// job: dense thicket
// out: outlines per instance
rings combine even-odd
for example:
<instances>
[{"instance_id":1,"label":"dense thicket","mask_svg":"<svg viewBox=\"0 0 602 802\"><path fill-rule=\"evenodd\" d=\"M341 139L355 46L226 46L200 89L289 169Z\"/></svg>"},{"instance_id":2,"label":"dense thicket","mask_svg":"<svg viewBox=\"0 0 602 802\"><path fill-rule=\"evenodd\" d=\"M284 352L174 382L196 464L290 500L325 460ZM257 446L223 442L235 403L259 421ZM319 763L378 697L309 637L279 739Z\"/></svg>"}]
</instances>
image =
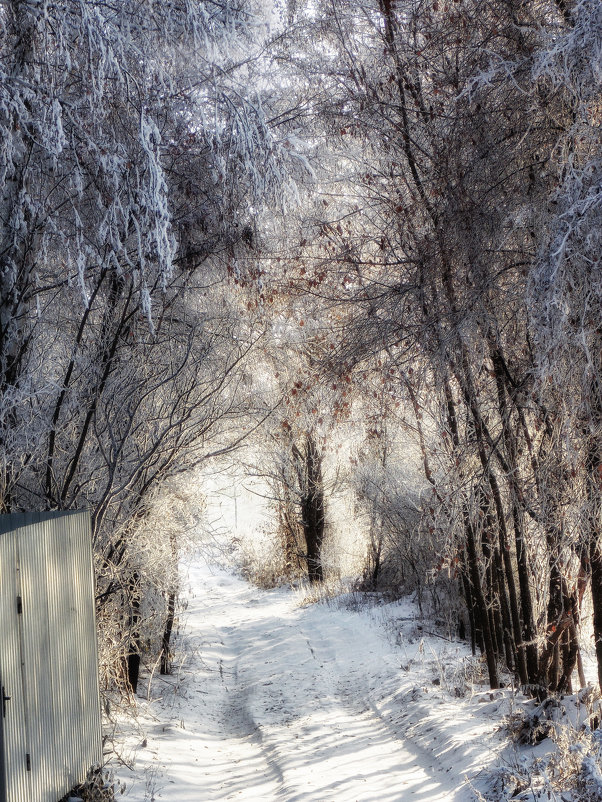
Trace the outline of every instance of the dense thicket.
<instances>
[{"instance_id":1,"label":"dense thicket","mask_svg":"<svg viewBox=\"0 0 602 802\"><path fill-rule=\"evenodd\" d=\"M101 641L129 651L130 684L135 687L144 578L134 535L148 513L156 489L171 476L192 467L239 436L241 418L249 413L249 393L240 373L257 337L226 294L221 263L233 257L248 225L252 205L285 192L281 172L286 153L273 138L252 85L253 60L264 36L264 22L250 4L212 3L100 2L13 0L0 5L0 511L90 507L99 573L99 617L112 619ZM166 574L162 565L154 566L155 577ZM227 440L234 421L238 432ZM166 552L177 562L176 548ZM158 544L167 530L161 525Z\"/></svg>"},{"instance_id":2,"label":"dense thicket","mask_svg":"<svg viewBox=\"0 0 602 802\"><path fill-rule=\"evenodd\" d=\"M133 547L157 506L156 489L245 436L254 408L272 409L267 475L275 490L289 567L319 581L328 502L322 464L325 444L336 427L364 440L348 470L369 530L365 584L420 582L445 568L462 594L474 648L483 650L493 688L503 666L536 694L567 691L578 669L581 607L586 591L593 601L595 641L602 680L602 415L599 96L602 18L596 2L504 0L323 0L307 5L288 3L267 40L266 4L191 2L84 3L5 0L0 7L0 511L90 506L99 572L99 607L112 648L125 656L130 685L135 687L146 601L164 593L163 666L167 671L176 579L173 570L151 577L153 556ZM424 476L408 481L398 445L412 441ZM175 565L179 547L172 528L165 527L156 554ZM290 177L296 168L314 183L301 202ZM259 213L266 200L277 200L287 216L267 220Z\"/></svg>"},{"instance_id":3,"label":"dense thicket","mask_svg":"<svg viewBox=\"0 0 602 802\"><path fill-rule=\"evenodd\" d=\"M474 642L485 653L492 688L498 686L500 664L515 672L522 684L540 694L569 689L579 660L578 636L581 604L588 582L593 600L596 645L601 644L600 479L600 379L598 231L600 145L598 140L600 31L599 9L592 3L432 2L347 2L328 0L307 14L297 8L278 52L279 63L300 81L322 82L323 93L310 99L320 124L311 133L318 149L322 197L306 223L288 264L309 293L320 298L320 315L348 309L331 367L364 383L367 372L379 372L388 398L402 402L404 431L410 428L421 455L425 484L416 531L428 532L447 553L446 566L453 566L466 604ZM383 521L383 493L372 492L374 518ZM380 559L378 539L372 543L373 565Z\"/></svg>"}]
</instances>

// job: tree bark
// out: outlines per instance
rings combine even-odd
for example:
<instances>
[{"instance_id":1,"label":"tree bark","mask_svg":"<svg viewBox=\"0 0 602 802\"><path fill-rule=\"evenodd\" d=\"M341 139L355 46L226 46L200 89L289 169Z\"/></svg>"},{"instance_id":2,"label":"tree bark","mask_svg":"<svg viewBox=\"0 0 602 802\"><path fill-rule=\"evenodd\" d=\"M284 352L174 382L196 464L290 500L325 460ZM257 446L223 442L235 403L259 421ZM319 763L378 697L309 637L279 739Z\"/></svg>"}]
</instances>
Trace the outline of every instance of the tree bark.
<instances>
[{"instance_id":1,"label":"tree bark","mask_svg":"<svg viewBox=\"0 0 602 802\"><path fill-rule=\"evenodd\" d=\"M467 542L467 551L472 588L477 606L481 612L481 621L485 651L489 677L490 686L493 690L499 687L495 650L490 627L486 601L483 593L474 531L469 518L469 512L465 504L463 512Z\"/></svg>"},{"instance_id":2,"label":"tree bark","mask_svg":"<svg viewBox=\"0 0 602 802\"><path fill-rule=\"evenodd\" d=\"M178 546L176 537L174 533L170 532L169 540L172 560L170 586L167 599L167 608L161 647L160 674L166 675L171 673L170 655L170 643L175 617L178 577Z\"/></svg>"},{"instance_id":3,"label":"tree bark","mask_svg":"<svg viewBox=\"0 0 602 802\"><path fill-rule=\"evenodd\" d=\"M301 513L303 530L307 549L307 566L309 582L314 583L323 581L323 568L321 560L321 551L325 525L323 484L321 466L321 458L312 435L307 435L303 457L304 461L304 472L301 502Z\"/></svg>"},{"instance_id":4,"label":"tree bark","mask_svg":"<svg viewBox=\"0 0 602 802\"><path fill-rule=\"evenodd\" d=\"M474 598L476 607L479 611L485 653L488 669L490 685L492 689L499 688L499 683L494 646L490 629L487 605L483 592L474 530L470 518L470 513L465 499L462 503L462 511L466 544L469 577L471 582L471 592ZM459 454L460 444L455 404L448 378L445 376L444 383L448 424L454 446Z\"/></svg>"},{"instance_id":5,"label":"tree bark","mask_svg":"<svg viewBox=\"0 0 602 802\"><path fill-rule=\"evenodd\" d=\"M598 525L592 522L592 529L590 533L591 588L593 612L593 631L596 652L598 672L598 679L600 687L602 688L602 552Z\"/></svg>"},{"instance_id":6,"label":"tree bark","mask_svg":"<svg viewBox=\"0 0 602 802\"><path fill-rule=\"evenodd\" d=\"M162 638L161 656L160 663L160 674L167 675L171 674L170 647L170 643L175 617L175 610L176 592L175 589L168 593L167 613L164 630Z\"/></svg>"},{"instance_id":7,"label":"tree bark","mask_svg":"<svg viewBox=\"0 0 602 802\"><path fill-rule=\"evenodd\" d=\"M592 399L593 415L597 425L595 430L596 434L590 434L586 460L586 492L589 506L588 513L588 546L591 576L591 589L593 612L593 631L597 661L599 687L602 688L602 558L601 517L602 509L600 488L602 481L602 462L601 449L597 436L602 418L602 405L598 383L595 379L590 390ZM600 347L601 342L597 342L598 354Z\"/></svg>"},{"instance_id":8,"label":"tree bark","mask_svg":"<svg viewBox=\"0 0 602 802\"><path fill-rule=\"evenodd\" d=\"M130 612L129 619L129 643L128 652L126 658L126 668L127 684L132 693L136 694L138 685L141 657L141 648L140 633L139 629L141 617L141 598L140 577L137 571L133 571L130 576L128 587L128 592Z\"/></svg>"}]
</instances>

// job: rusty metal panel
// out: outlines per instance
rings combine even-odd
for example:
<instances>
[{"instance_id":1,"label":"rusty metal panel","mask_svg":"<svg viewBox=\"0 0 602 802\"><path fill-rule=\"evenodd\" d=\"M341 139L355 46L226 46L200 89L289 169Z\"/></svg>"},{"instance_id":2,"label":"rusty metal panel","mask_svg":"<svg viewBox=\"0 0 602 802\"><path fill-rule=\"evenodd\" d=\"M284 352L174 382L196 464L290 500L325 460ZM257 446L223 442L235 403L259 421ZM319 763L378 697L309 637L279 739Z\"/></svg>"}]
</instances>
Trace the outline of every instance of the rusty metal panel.
<instances>
[{"instance_id":1,"label":"rusty metal panel","mask_svg":"<svg viewBox=\"0 0 602 802\"><path fill-rule=\"evenodd\" d=\"M86 511L0 516L0 625L3 639L0 654L0 672L10 677L11 688L20 679L20 689L8 704L3 733L6 783L6 802L54 802L83 780L89 767L102 759L96 631L94 608L94 584L89 515ZM7 599L14 594L20 599L20 611L11 615ZM15 672L15 660L20 670Z\"/></svg>"}]
</instances>

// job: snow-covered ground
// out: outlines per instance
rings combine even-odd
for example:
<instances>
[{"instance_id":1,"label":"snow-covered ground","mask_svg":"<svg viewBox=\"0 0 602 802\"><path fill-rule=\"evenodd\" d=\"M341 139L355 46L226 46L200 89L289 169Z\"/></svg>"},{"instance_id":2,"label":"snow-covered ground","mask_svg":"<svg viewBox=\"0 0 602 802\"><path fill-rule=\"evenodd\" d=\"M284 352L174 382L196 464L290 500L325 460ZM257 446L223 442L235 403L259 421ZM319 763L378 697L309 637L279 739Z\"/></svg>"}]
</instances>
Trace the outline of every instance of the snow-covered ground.
<instances>
[{"instance_id":1,"label":"snow-covered ground","mask_svg":"<svg viewBox=\"0 0 602 802\"><path fill-rule=\"evenodd\" d=\"M136 727L121 718L115 737L117 752L111 764L119 781L124 784L126 801L167 800L174 802L205 802L233 800L332 802L462 802L476 798L471 787L485 787L487 770L496 760L507 739L498 729L501 717L511 703L512 689L490 692L466 646L423 630L409 601L349 610L339 601L304 605L302 592L283 589L263 591L199 558L189 569L187 609L183 614L173 677L152 677L148 699L138 699Z\"/></svg>"}]
</instances>

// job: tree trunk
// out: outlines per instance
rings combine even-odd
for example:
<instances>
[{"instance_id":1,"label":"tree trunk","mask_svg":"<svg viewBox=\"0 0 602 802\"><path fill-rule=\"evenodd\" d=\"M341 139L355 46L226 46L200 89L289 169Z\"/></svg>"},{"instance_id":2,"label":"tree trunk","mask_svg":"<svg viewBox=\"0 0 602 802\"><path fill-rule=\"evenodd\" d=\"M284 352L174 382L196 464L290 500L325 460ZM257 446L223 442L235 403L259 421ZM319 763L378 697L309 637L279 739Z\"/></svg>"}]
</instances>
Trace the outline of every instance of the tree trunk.
<instances>
[{"instance_id":1,"label":"tree trunk","mask_svg":"<svg viewBox=\"0 0 602 802\"><path fill-rule=\"evenodd\" d=\"M597 660L599 685L602 689L602 564L601 509L600 486L602 479L602 463L600 447L595 435L590 435L590 441L586 458L587 496L589 504L588 515L589 529L588 533L589 555L591 575L591 589L593 612L593 631ZM594 399L594 408L599 430L599 424L602 417L602 405L599 400L597 383L595 381L591 391Z\"/></svg>"},{"instance_id":2,"label":"tree trunk","mask_svg":"<svg viewBox=\"0 0 602 802\"><path fill-rule=\"evenodd\" d=\"M467 538L467 551L472 588L477 606L481 612L481 624L490 684L491 689L495 689L499 687L495 650L490 629L488 611L482 588L474 531L469 519L467 506L464 504L464 512L465 530Z\"/></svg>"},{"instance_id":3,"label":"tree trunk","mask_svg":"<svg viewBox=\"0 0 602 802\"><path fill-rule=\"evenodd\" d=\"M472 655L476 655L477 641L477 624L479 613L475 608L471 586L467 568L467 560L464 547L460 552L461 553L460 572L463 593L467 609L470 629L471 647ZM479 643L479 648L481 648L481 643Z\"/></svg>"},{"instance_id":4,"label":"tree trunk","mask_svg":"<svg viewBox=\"0 0 602 802\"><path fill-rule=\"evenodd\" d=\"M475 602L475 607L479 612L485 652L491 689L499 688L495 651L489 624L488 611L482 587L475 535L471 521L467 501L462 501L462 509L466 546L468 569L471 585L471 592ZM460 445L456 409L449 381L446 376L444 383L448 425L454 447L460 452Z\"/></svg>"},{"instance_id":5,"label":"tree trunk","mask_svg":"<svg viewBox=\"0 0 602 802\"><path fill-rule=\"evenodd\" d=\"M170 587L168 592L166 616L162 640L160 666L160 674L166 675L171 673L170 658L170 643L175 617L175 611L177 594L178 574L178 546L177 539L174 533L170 532L169 538L172 561Z\"/></svg>"},{"instance_id":6,"label":"tree trunk","mask_svg":"<svg viewBox=\"0 0 602 802\"><path fill-rule=\"evenodd\" d=\"M132 693L136 694L138 685L141 655L140 657L141 646L139 629L141 617L140 613L141 609L141 598L140 577L137 571L131 573L128 585L128 599L130 608L129 623L129 643L128 652L126 660L127 668L127 684Z\"/></svg>"},{"instance_id":7,"label":"tree trunk","mask_svg":"<svg viewBox=\"0 0 602 802\"><path fill-rule=\"evenodd\" d=\"M505 585L505 578L502 557L498 547L494 551L495 572L497 581L497 593L500 604L501 619L503 631L503 638L505 657L507 667L512 671L516 670L518 662L516 658L516 648L512 633L512 621L508 596Z\"/></svg>"},{"instance_id":8,"label":"tree trunk","mask_svg":"<svg viewBox=\"0 0 602 802\"><path fill-rule=\"evenodd\" d=\"M171 673L170 652L170 642L175 616L175 612L176 590L171 590L168 596L167 613L162 640L160 667L160 674L167 675Z\"/></svg>"},{"instance_id":9,"label":"tree trunk","mask_svg":"<svg viewBox=\"0 0 602 802\"><path fill-rule=\"evenodd\" d=\"M602 688L602 553L599 533L591 530L590 535L591 588L593 611L593 631L596 652L598 671L598 679L600 687Z\"/></svg>"},{"instance_id":10,"label":"tree trunk","mask_svg":"<svg viewBox=\"0 0 602 802\"><path fill-rule=\"evenodd\" d=\"M546 637L549 641L565 612L563 600L561 574L558 563L559 557L551 537L548 537L549 580ZM550 690L555 691L558 687L560 676L560 646L557 641L545 673L540 672L540 683Z\"/></svg>"},{"instance_id":11,"label":"tree trunk","mask_svg":"<svg viewBox=\"0 0 602 802\"><path fill-rule=\"evenodd\" d=\"M302 525L307 549L307 562L308 578L311 583L323 581L323 569L321 559L321 550L324 533L325 520L324 513L324 497L321 467L321 458L312 435L308 435L305 442L304 459L304 477L301 502Z\"/></svg>"}]
</instances>

